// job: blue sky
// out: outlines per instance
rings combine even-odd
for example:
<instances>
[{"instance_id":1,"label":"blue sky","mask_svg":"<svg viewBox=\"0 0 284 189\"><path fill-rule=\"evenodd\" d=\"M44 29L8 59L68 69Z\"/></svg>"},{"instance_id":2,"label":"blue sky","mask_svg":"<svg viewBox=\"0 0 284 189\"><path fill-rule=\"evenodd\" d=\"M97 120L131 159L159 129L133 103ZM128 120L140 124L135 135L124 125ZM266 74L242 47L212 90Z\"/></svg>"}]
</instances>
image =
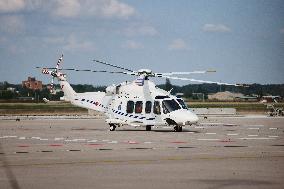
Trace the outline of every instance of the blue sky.
<instances>
[{"instance_id":1,"label":"blue sky","mask_svg":"<svg viewBox=\"0 0 284 189\"><path fill-rule=\"evenodd\" d=\"M154 0L52 0L48 1L38 0L0 0L0 81L7 81L13 83L18 83L30 76L34 76L45 83L50 83L50 78L40 73L35 66L54 66L61 53L65 53L63 67L68 68L107 70L114 70L111 68L96 64L91 60L96 59L123 66L135 70L142 68L151 69L155 72L188 71L214 69L218 72L205 75L194 75L193 78L235 83L284 83L284 1L280 0L206 0ZM130 76L113 75L98 73L76 73L67 71L68 78L71 83L84 83L96 85L106 85L134 79ZM175 84L182 85L190 84L185 81L171 81ZM154 79L158 83L165 83L164 79Z\"/></svg>"}]
</instances>

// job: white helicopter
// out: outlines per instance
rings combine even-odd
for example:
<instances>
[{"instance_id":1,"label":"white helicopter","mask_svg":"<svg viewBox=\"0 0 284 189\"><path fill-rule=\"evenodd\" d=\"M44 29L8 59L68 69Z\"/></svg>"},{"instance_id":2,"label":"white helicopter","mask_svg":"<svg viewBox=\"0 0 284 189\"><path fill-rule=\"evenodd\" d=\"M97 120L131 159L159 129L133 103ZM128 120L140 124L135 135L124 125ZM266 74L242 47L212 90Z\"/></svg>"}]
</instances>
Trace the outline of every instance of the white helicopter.
<instances>
[{"instance_id":1,"label":"white helicopter","mask_svg":"<svg viewBox=\"0 0 284 189\"><path fill-rule=\"evenodd\" d=\"M52 76L51 87L51 92L54 93L54 78L57 79L64 94L64 100L69 101L76 106L105 113L106 121L110 127L110 131L114 131L118 127L126 125L137 127L139 126L146 127L146 131L150 131L153 126L172 126L175 132L182 132L182 126L196 124L199 119L197 115L190 111L182 99L170 94L172 91L166 91L157 87L153 82L148 79L151 77L157 77L205 83L215 83L221 85L229 85L242 86L239 84L233 84L199 80L187 78L176 77L172 75L179 75L200 74L214 71L173 72L167 73L154 73L148 69L142 69L135 71L118 66L96 60L92 60L95 62L120 69L125 71L111 72L107 71L71 69L63 69L59 67L63 60L63 55L61 55L55 68L48 68L36 67L38 68L42 68L42 73L47 74ZM112 85L107 87L105 92L94 92L76 93L67 81L66 78L66 74L59 72L62 70L67 70L91 72L98 72L118 74L123 74L137 76L137 79L131 82L124 82L117 85Z\"/></svg>"}]
</instances>

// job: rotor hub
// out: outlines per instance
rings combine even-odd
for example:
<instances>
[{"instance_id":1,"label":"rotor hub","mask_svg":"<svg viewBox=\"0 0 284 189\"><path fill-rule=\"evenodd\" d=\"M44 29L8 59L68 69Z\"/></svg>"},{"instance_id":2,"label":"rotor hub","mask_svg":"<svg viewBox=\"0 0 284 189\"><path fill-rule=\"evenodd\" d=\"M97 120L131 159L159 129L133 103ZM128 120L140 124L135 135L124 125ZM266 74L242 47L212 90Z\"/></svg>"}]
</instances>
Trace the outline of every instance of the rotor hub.
<instances>
[{"instance_id":1,"label":"rotor hub","mask_svg":"<svg viewBox=\"0 0 284 189\"><path fill-rule=\"evenodd\" d=\"M138 75L154 76L152 75L154 75L152 71L149 69L140 69L137 71Z\"/></svg>"}]
</instances>

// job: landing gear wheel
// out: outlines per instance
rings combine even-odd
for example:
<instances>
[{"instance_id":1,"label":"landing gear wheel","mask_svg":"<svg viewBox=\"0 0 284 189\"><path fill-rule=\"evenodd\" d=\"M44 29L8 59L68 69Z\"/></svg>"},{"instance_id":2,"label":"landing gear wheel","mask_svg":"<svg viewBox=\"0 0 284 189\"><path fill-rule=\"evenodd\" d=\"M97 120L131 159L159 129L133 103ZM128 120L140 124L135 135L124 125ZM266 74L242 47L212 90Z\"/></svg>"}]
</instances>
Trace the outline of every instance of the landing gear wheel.
<instances>
[{"instance_id":1,"label":"landing gear wheel","mask_svg":"<svg viewBox=\"0 0 284 189\"><path fill-rule=\"evenodd\" d=\"M182 126L177 125L175 126L174 127L174 131L177 132L182 132Z\"/></svg>"},{"instance_id":2,"label":"landing gear wheel","mask_svg":"<svg viewBox=\"0 0 284 189\"><path fill-rule=\"evenodd\" d=\"M151 131L151 125L146 125L146 131Z\"/></svg>"},{"instance_id":3,"label":"landing gear wheel","mask_svg":"<svg viewBox=\"0 0 284 189\"><path fill-rule=\"evenodd\" d=\"M116 127L115 124L109 124L110 126L110 131L115 131Z\"/></svg>"}]
</instances>

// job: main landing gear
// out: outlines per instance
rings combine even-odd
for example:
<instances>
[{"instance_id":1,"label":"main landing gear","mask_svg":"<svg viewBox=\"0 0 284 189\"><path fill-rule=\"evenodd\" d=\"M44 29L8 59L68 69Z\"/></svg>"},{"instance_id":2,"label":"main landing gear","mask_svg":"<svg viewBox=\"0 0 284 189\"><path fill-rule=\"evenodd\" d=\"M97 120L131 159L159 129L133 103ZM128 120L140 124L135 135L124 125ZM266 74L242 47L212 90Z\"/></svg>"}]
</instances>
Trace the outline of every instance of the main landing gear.
<instances>
[{"instance_id":1,"label":"main landing gear","mask_svg":"<svg viewBox=\"0 0 284 189\"><path fill-rule=\"evenodd\" d=\"M146 125L146 131L151 131L151 125Z\"/></svg>"},{"instance_id":2,"label":"main landing gear","mask_svg":"<svg viewBox=\"0 0 284 189\"><path fill-rule=\"evenodd\" d=\"M182 132L182 126L177 125L175 126L174 127L174 131L177 132Z\"/></svg>"},{"instance_id":3,"label":"main landing gear","mask_svg":"<svg viewBox=\"0 0 284 189\"><path fill-rule=\"evenodd\" d=\"M108 124L110 125L110 131L115 131L116 127L116 125L112 123Z\"/></svg>"}]
</instances>

